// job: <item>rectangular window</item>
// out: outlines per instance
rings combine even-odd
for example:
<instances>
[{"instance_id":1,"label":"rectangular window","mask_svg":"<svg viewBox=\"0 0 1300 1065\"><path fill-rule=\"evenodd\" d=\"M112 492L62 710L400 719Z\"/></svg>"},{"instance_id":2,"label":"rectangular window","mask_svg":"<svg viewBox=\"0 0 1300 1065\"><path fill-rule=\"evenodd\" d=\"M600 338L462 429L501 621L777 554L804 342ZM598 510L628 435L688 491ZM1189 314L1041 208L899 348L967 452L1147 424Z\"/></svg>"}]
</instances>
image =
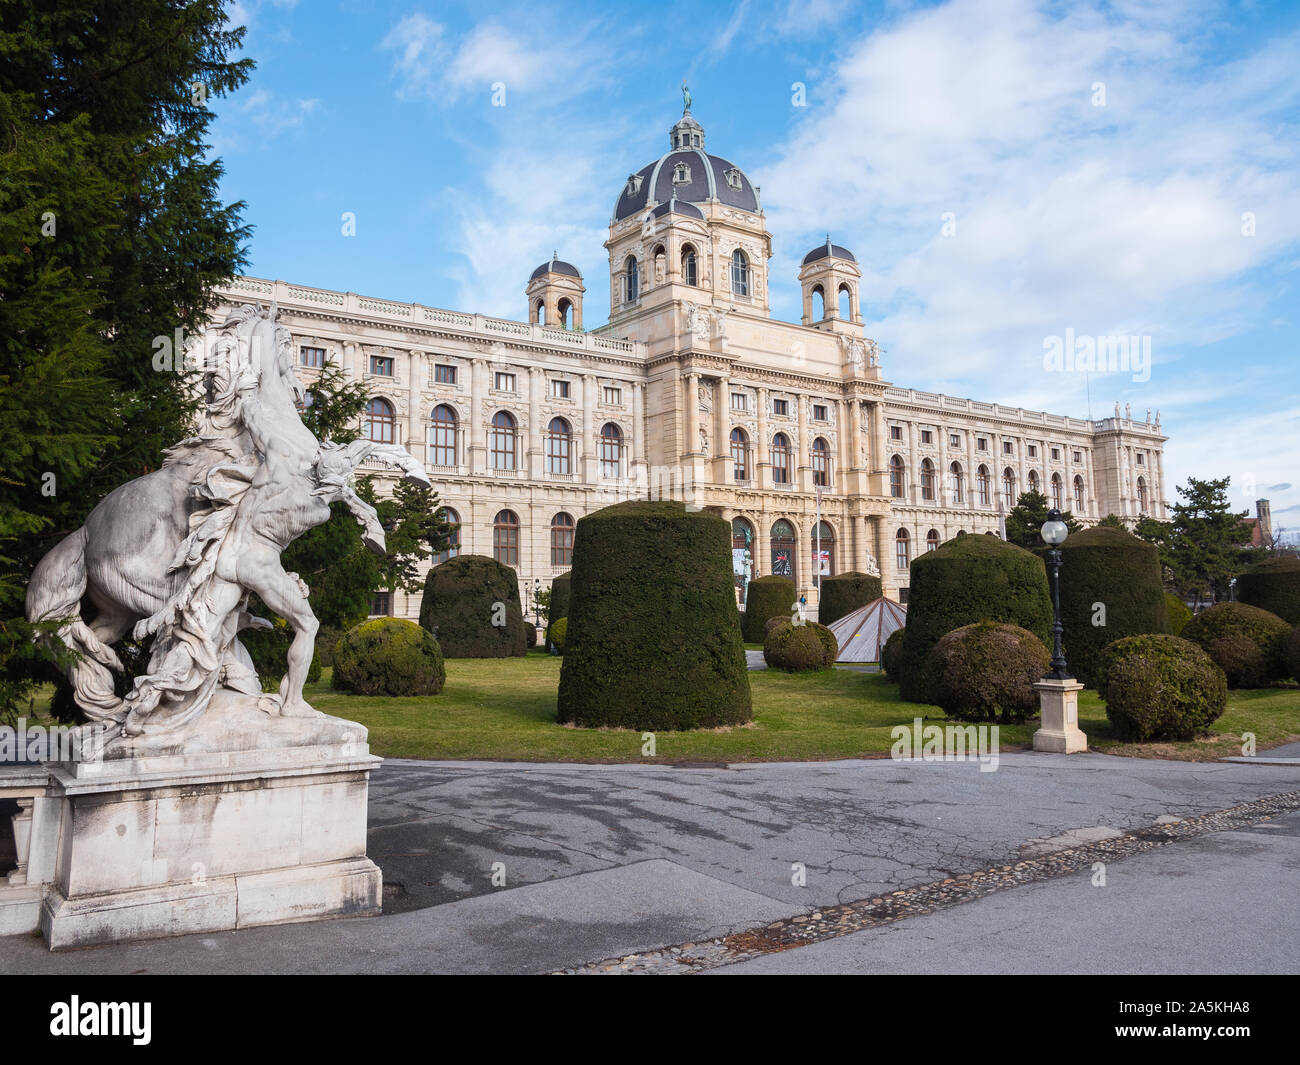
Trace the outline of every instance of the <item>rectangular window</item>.
<instances>
[{"instance_id":1,"label":"rectangular window","mask_svg":"<svg viewBox=\"0 0 1300 1065\"><path fill-rule=\"evenodd\" d=\"M1145 465L1145 454L1139 452L1137 455L1137 464L1141 465Z\"/></svg>"},{"instance_id":2,"label":"rectangular window","mask_svg":"<svg viewBox=\"0 0 1300 1065\"><path fill-rule=\"evenodd\" d=\"M456 385L457 377L457 368L453 365L435 364L435 383Z\"/></svg>"},{"instance_id":3,"label":"rectangular window","mask_svg":"<svg viewBox=\"0 0 1300 1065\"><path fill-rule=\"evenodd\" d=\"M394 359L390 357L372 355L370 358L370 375L383 376L391 377L394 373Z\"/></svg>"},{"instance_id":4,"label":"rectangular window","mask_svg":"<svg viewBox=\"0 0 1300 1065\"><path fill-rule=\"evenodd\" d=\"M788 400L782 399L773 399L773 411L774 415L784 416L788 416L789 412L789 404Z\"/></svg>"},{"instance_id":5,"label":"rectangular window","mask_svg":"<svg viewBox=\"0 0 1300 1065\"><path fill-rule=\"evenodd\" d=\"M731 409L744 411L747 410L747 398L745 394L741 393L731 393Z\"/></svg>"},{"instance_id":6,"label":"rectangular window","mask_svg":"<svg viewBox=\"0 0 1300 1065\"><path fill-rule=\"evenodd\" d=\"M1054 447L1050 449L1051 459L1053 461L1059 461L1060 459L1061 453L1059 448Z\"/></svg>"},{"instance_id":7,"label":"rectangular window","mask_svg":"<svg viewBox=\"0 0 1300 1065\"><path fill-rule=\"evenodd\" d=\"M813 412L813 421L826 422L829 420L828 415L828 409L826 405L820 405L814 404L812 408Z\"/></svg>"},{"instance_id":8,"label":"rectangular window","mask_svg":"<svg viewBox=\"0 0 1300 1065\"><path fill-rule=\"evenodd\" d=\"M961 446L961 438L959 434L951 433L949 439L951 447L958 448Z\"/></svg>"},{"instance_id":9,"label":"rectangular window","mask_svg":"<svg viewBox=\"0 0 1300 1065\"><path fill-rule=\"evenodd\" d=\"M568 399L570 396L570 382L565 380L553 379L551 383L552 387L551 392L552 397Z\"/></svg>"},{"instance_id":10,"label":"rectangular window","mask_svg":"<svg viewBox=\"0 0 1300 1065\"><path fill-rule=\"evenodd\" d=\"M514 373L496 372L494 375L494 387L496 391L507 392L516 392L516 378Z\"/></svg>"},{"instance_id":11,"label":"rectangular window","mask_svg":"<svg viewBox=\"0 0 1300 1065\"><path fill-rule=\"evenodd\" d=\"M933 432L924 428L921 432L921 442L924 444L929 444L933 443Z\"/></svg>"},{"instance_id":12,"label":"rectangular window","mask_svg":"<svg viewBox=\"0 0 1300 1065\"><path fill-rule=\"evenodd\" d=\"M977 450L986 452L988 449L988 443L987 438L979 437L977 439Z\"/></svg>"},{"instance_id":13,"label":"rectangular window","mask_svg":"<svg viewBox=\"0 0 1300 1065\"><path fill-rule=\"evenodd\" d=\"M901 587L899 590L899 601L900 605L907 605L910 588L906 587Z\"/></svg>"},{"instance_id":14,"label":"rectangular window","mask_svg":"<svg viewBox=\"0 0 1300 1065\"><path fill-rule=\"evenodd\" d=\"M306 368L322 369L325 364L325 349L317 347L302 347L300 350L300 364Z\"/></svg>"},{"instance_id":15,"label":"rectangular window","mask_svg":"<svg viewBox=\"0 0 1300 1065\"><path fill-rule=\"evenodd\" d=\"M1076 450L1073 454L1073 462L1077 464L1082 463L1083 459L1082 452Z\"/></svg>"},{"instance_id":16,"label":"rectangular window","mask_svg":"<svg viewBox=\"0 0 1300 1065\"><path fill-rule=\"evenodd\" d=\"M1033 458L1037 457L1038 451L1037 445L1029 444L1027 448L1028 453L1028 457Z\"/></svg>"},{"instance_id":17,"label":"rectangular window","mask_svg":"<svg viewBox=\"0 0 1300 1065\"><path fill-rule=\"evenodd\" d=\"M903 427L896 425L891 425L890 428L891 440L900 441L903 439Z\"/></svg>"},{"instance_id":18,"label":"rectangular window","mask_svg":"<svg viewBox=\"0 0 1300 1065\"><path fill-rule=\"evenodd\" d=\"M1014 453L1014 443L1011 441L1003 441L1003 454L1010 455Z\"/></svg>"},{"instance_id":19,"label":"rectangular window","mask_svg":"<svg viewBox=\"0 0 1300 1065\"><path fill-rule=\"evenodd\" d=\"M371 616L391 616L392 596L391 592L385 591L378 591L373 594L370 612Z\"/></svg>"},{"instance_id":20,"label":"rectangular window","mask_svg":"<svg viewBox=\"0 0 1300 1065\"><path fill-rule=\"evenodd\" d=\"M604 402L610 405L621 405L621 388L606 386L603 390Z\"/></svg>"}]
</instances>

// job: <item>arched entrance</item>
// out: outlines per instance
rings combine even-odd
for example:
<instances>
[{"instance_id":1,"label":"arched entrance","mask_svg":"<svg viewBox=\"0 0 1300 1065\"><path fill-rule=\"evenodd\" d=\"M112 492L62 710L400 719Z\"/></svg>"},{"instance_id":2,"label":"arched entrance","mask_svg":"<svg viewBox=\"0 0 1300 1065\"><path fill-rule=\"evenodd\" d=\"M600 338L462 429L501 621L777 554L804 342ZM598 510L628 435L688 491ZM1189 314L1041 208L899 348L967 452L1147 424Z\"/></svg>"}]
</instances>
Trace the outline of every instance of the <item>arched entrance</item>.
<instances>
[{"instance_id":1,"label":"arched entrance","mask_svg":"<svg viewBox=\"0 0 1300 1065\"><path fill-rule=\"evenodd\" d=\"M746 602L748 581L753 577L756 564L754 526L744 517L737 517L732 520L732 554L733 576L740 606Z\"/></svg>"},{"instance_id":2,"label":"arched entrance","mask_svg":"<svg viewBox=\"0 0 1300 1065\"><path fill-rule=\"evenodd\" d=\"M797 589L796 552L796 543L794 529L790 522L781 518L773 524L770 537L772 566L771 574L786 577L795 582Z\"/></svg>"},{"instance_id":3,"label":"arched entrance","mask_svg":"<svg viewBox=\"0 0 1300 1065\"><path fill-rule=\"evenodd\" d=\"M810 547L814 564L813 569L814 573L823 577L835 575L835 534L829 523L823 521L818 525L814 525L813 531L810 537ZM819 561L817 552L821 553Z\"/></svg>"}]
</instances>

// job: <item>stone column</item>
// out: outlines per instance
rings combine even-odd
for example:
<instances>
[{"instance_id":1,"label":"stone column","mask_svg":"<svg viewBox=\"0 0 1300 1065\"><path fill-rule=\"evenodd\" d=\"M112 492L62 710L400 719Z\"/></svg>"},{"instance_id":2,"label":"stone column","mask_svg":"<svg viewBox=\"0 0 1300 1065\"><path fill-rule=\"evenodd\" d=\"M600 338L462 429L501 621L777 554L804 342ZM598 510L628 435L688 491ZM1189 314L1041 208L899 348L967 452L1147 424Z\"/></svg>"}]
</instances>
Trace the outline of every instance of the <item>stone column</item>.
<instances>
[{"instance_id":1,"label":"stone column","mask_svg":"<svg viewBox=\"0 0 1300 1065\"><path fill-rule=\"evenodd\" d=\"M713 454L713 482L718 485L731 483L730 464L730 385L727 376L719 376L715 386L714 408L715 422L714 438L716 442ZM752 469L749 475L753 476Z\"/></svg>"},{"instance_id":2,"label":"stone column","mask_svg":"<svg viewBox=\"0 0 1300 1065\"><path fill-rule=\"evenodd\" d=\"M487 454L484 420L484 404L487 397L488 383L488 367L486 359L476 358L472 360L471 375L471 399L469 424L465 427L466 437L466 447L471 475L484 476L486 472Z\"/></svg>"},{"instance_id":3,"label":"stone column","mask_svg":"<svg viewBox=\"0 0 1300 1065\"><path fill-rule=\"evenodd\" d=\"M757 391L757 438L755 442L755 485L761 489L766 489L773 483L769 471L771 467L771 444L768 425L767 408L769 402L767 389L761 386ZM793 455L789 459L793 463ZM794 482L793 472L791 481Z\"/></svg>"},{"instance_id":4,"label":"stone column","mask_svg":"<svg viewBox=\"0 0 1300 1065\"><path fill-rule=\"evenodd\" d=\"M587 483L595 483L598 479L598 461L599 431L594 414L595 392L598 382L593 374L583 374L582 379L582 396L583 414L582 437L583 445L582 450L583 458L581 466L582 480Z\"/></svg>"},{"instance_id":5,"label":"stone column","mask_svg":"<svg viewBox=\"0 0 1300 1065\"><path fill-rule=\"evenodd\" d=\"M796 396L798 417L798 440L791 457L792 469L791 482L798 491L805 492L813 491L811 472L809 462L809 409L810 397L803 395ZM809 556L811 559L811 548L809 548Z\"/></svg>"},{"instance_id":6,"label":"stone column","mask_svg":"<svg viewBox=\"0 0 1300 1065\"><path fill-rule=\"evenodd\" d=\"M645 384L640 382L632 383L633 421L633 430L635 437L632 454L635 458L632 474L635 491L640 494L642 486L648 481L648 470L650 451L646 425Z\"/></svg>"},{"instance_id":7,"label":"stone column","mask_svg":"<svg viewBox=\"0 0 1300 1065\"><path fill-rule=\"evenodd\" d=\"M700 375L694 372L690 372L684 375L685 393L683 400L686 424L684 455L693 455L701 452L699 429L699 397Z\"/></svg>"},{"instance_id":8,"label":"stone column","mask_svg":"<svg viewBox=\"0 0 1300 1065\"><path fill-rule=\"evenodd\" d=\"M525 467L531 479L542 479L545 471L542 438L543 427L541 426L542 406L545 396L545 377L542 370L536 366L528 369L526 397L529 405Z\"/></svg>"},{"instance_id":9,"label":"stone column","mask_svg":"<svg viewBox=\"0 0 1300 1065\"><path fill-rule=\"evenodd\" d=\"M427 422L422 406L420 391L424 377L425 353L413 348L409 353L408 374L408 416L407 447L411 454L423 462L426 458L428 441Z\"/></svg>"}]
</instances>

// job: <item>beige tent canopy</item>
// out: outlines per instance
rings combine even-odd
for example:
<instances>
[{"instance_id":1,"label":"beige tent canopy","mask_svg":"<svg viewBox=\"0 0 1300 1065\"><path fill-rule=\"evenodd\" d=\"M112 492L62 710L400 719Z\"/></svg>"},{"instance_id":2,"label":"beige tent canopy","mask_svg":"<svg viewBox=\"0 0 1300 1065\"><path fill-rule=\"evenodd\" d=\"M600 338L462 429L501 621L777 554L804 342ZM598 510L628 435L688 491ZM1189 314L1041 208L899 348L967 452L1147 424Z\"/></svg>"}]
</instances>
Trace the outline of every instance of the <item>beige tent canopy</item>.
<instances>
[{"instance_id":1,"label":"beige tent canopy","mask_svg":"<svg viewBox=\"0 0 1300 1065\"><path fill-rule=\"evenodd\" d=\"M881 647L892 633L904 627L906 622L906 608L887 598L878 598L829 625L839 643L840 649L837 662L879 662Z\"/></svg>"}]
</instances>

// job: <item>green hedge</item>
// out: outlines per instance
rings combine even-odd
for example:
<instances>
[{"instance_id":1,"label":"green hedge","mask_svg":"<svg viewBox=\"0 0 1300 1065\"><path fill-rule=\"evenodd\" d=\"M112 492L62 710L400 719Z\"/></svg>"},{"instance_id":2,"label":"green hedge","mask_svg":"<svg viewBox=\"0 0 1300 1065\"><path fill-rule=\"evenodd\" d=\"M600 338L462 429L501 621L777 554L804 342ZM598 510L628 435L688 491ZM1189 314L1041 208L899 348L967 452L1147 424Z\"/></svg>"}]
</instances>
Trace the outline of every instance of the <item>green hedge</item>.
<instances>
[{"instance_id":1,"label":"green hedge","mask_svg":"<svg viewBox=\"0 0 1300 1065\"><path fill-rule=\"evenodd\" d=\"M821 581L818 615L820 624L828 625L883 595L881 577L854 571L830 577L823 577Z\"/></svg>"},{"instance_id":2,"label":"green hedge","mask_svg":"<svg viewBox=\"0 0 1300 1065\"><path fill-rule=\"evenodd\" d=\"M1039 709L1039 695L1033 686L1050 668L1050 655L1045 645L1036 635L1019 626L984 621L956 629L944 635L932 650L927 664L931 698L950 718L980 722L1021 723Z\"/></svg>"},{"instance_id":3,"label":"green hedge","mask_svg":"<svg viewBox=\"0 0 1300 1065\"><path fill-rule=\"evenodd\" d=\"M1181 634L1186 624L1193 616L1191 610L1182 599L1170 593L1166 593L1165 597L1168 622L1168 633L1177 636Z\"/></svg>"},{"instance_id":4,"label":"green hedge","mask_svg":"<svg viewBox=\"0 0 1300 1065\"><path fill-rule=\"evenodd\" d=\"M742 630L745 642L758 643L764 641L766 624L769 619L778 616L792 617L792 606L800 598L791 579L774 575L768 575L752 580L748 585L746 608L742 618Z\"/></svg>"},{"instance_id":5,"label":"green hedge","mask_svg":"<svg viewBox=\"0 0 1300 1065\"><path fill-rule=\"evenodd\" d=\"M287 671L287 653L295 634L284 619L276 618L271 629L251 628L241 631L238 638L250 655L264 692L277 692ZM319 632L307 675L307 681L312 684L320 679L322 668L320 649L321 642Z\"/></svg>"},{"instance_id":6,"label":"green hedge","mask_svg":"<svg viewBox=\"0 0 1300 1065\"><path fill-rule=\"evenodd\" d=\"M1271 558L1249 568L1239 575L1237 587L1238 598L1242 602L1273 613L1293 625L1300 624L1300 559L1288 557Z\"/></svg>"},{"instance_id":7,"label":"green hedge","mask_svg":"<svg viewBox=\"0 0 1300 1065\"><path fill-rule=\"evenodd\" d=\"M1198 644L1225 673L1229 688L1253 688L1266 687L1287 674L1283 658L1283 648L1291 627L1276 614L1242 603L1219 603L1199 613L1183 628L1183 638Z\"/></svg>"},{"instance_id":8,"label":"green hedge","mask_svg":"<svg viewBox=\"0 0 1300 1065\"><path fill-rule=\"evenodd\" d=\"M1288 675L1295 680L1300 681L1300 625L1297 625L1290 633L1283 647L1283 659Z\"/></svg>"},{"instance_id":9,"label":"green hedge","mask_svg":"<svg viewBox=\"0 0 1300 1065\"><path fill-rule=\"evenodd\" d=\"M550 646L561 656L565 654L568 622L567 617L561 617L551 624L547 632L547 639Z\"/></svg>"},{"instance_id":10,"label":"green hedge","mask_svg":"<svg viewBox=\"0 0 1300 1065\"><path fill-rule=\"evenodd\" d=\"M444 655L449 658L485 658L522 656L526 650L525 626L515 571L491 558L462 553L432 568L426 579L420 614L420 625L435 634Z\"/></svg>"},{"instance_id":11,"label":"green hedge","mask_svg":"<svg viewBox=\"0 0 1300 1065\"><path fill-rule=\"evenodd\" d=\"M1099 691L1105 702L1106 714L1120 739L1131 742L1192 739L1222 714L1227 704L1227 683L1223 672L1197 644L1173 635L1150 634L1123 638L1105 648L1101 657Z\"/></svg>"},{"instance_id":12,"label":"green hedge","mask_svg":"<svg viewBox=\"0 0 1300 1065\"><path fill-rule=\"evenodd\" d=\"M934 551L922 553L911 563L908 610L899 665L900 696L913 702L930 702L926 669L929 653L943 636L957 628L988 619L1025 628L1045 642L1049 641L1053 615L1044 562L1031 553L993 536L970 535L951 539Z\"/></svg>"},{"instance_id":13,"label":"green hedge","mask_svg":"<svg viewBox=\"0 0 1300 1065\"><path fill-rule=\"evenodd\" d=\"M824 627L811 622L797 625L788 621L776 626L767 635L763 646L764 659L768 667L794 673L828 669L833 665L836 652L830 649L835 643L834 636Z\"/></svg>"},{"instance_id":14,"label":"green hedge","mask_svg":"<svg viewBox=\"0 0 1300 1065\"><path fill-rule=\"evenodd\" d=\"M1168 614L1157 548L1122 529L1099 526L1072 534L1061 547L1060 598L1064 651L1071 674L1087 686L1096 687L1096 664L1104 647L1125 636L1168 632Z\"/></svg>"},{"instance_id":15,"label":"green hedge","mask_svg":"<svg viewBox=\"0 0 1300 1065\"><path fill-rule=\"evenodd\" d=\"M901 655L904 629L900 628L891 633L881 648L880 655L880 667L882 672L889 681L898 683L901 664Z\"/></svg>"},{"instance_id":16,"label":"green hedge","mask_svg":"<svg viewBox=\"0 0 1300 1065\"><path fill-rule=\"evenodd\" d=\"M332 686L352 694L390 696L434 695L441 691L445 682L445 668L439 642L425 629L411 621L393 618L377 618L360 624L347 632L339 641L335 651Z\"/></svg>"},{"instance_id":17,"label":"green hedge","mask_svg":"<svg viewBox=\"0 0 1300 1065\"><path fill-rule=\"evenodd\" d=\"M714 727L748 722L752 715L752 702L732 576L730 527L726 521L702 511L688 511L681 502L634 502L619 503L580 518L576 527L566 653L562 664L558 700L558 721L588 727L610 726L652 731Z\"/></svg>"},{"instance_id":18,"label":"green hedge","mask_svg":"<svg viewBox=\"0 0 1300 1065\"><path fill-rule=\"evenodd\" d=\"M571 593L571 579L572 571L568 571L553 578L551 586L551 595L548 607L547 619L548 623L568 616Z\"/></svg>"}]
</instances>

